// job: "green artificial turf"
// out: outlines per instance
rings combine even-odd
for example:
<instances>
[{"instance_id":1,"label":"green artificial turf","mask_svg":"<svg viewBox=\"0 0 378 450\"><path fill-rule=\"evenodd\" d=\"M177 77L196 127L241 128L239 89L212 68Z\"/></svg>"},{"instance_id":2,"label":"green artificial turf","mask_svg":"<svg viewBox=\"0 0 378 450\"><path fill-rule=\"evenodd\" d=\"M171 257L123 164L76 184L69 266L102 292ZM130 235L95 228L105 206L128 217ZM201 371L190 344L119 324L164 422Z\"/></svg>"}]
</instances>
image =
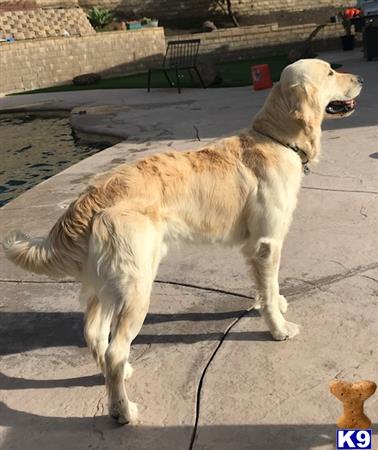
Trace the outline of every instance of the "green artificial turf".
<instances>
[{"instance_id":1,"label":"green artificial turf","mask_svg":"<svg viewBox=\"0 0 378 450\"><path fill-rule=\"evenodd\" d=\"M221 87L231 87L252 85L251 74L251 66L261 64L268 64L270 69L271 76L273 81L278 81L281 73L284 68L288 63L286 55L266 58L262 58L250 60L235 61L219 64L218 67L222 75L223 83Z\"/></svg>"},{"instance_id":2,"label":"green artificial turf","mask_svg":"<svg viewBox=\"0 0 378 450\"><path fill-rule=\"evenodd\" d=\"M269 64L271 75L273 82L278 80L283 69L288 63L286 55L279 56L228 62L216 64L222 76L222 83L212 87L235 87L252 85L251 76L251 66L259 64ZM147 73L141 73L132 75L103 79L99 83L87 86L76 86L72 84L40 89L19 93L14 95L49 92L73 91L78 90L113 89L131 89L140 88L145 89L147 86ZM152 74L151 88L164 88L168 87L168 83L162 71L157 71ZM187 87L200 86L196 77L194 74L194 84L187 70L180 71L180 83L182 87ZM173 82L175 79L175 73L169 70L169 76ZM333 64L332 67L336 68L342 66L338 64Z\"/></svg>"},{"instance_id":3,"label":"green artificial turf","mask_svg":"<svg viewBox=\"0 0 378 450\"><path fill-rule=\"evenodd\" d=\"M251 85L251 66L258 64L269 64L271 74L273 81L277 81L283 68L288 64L287 59L285 55L281 56L229 62L216 64L221 73L223 82L214 87L233 87ZM24 92L21 94L83 90L106 89L122 89L147 88L147 73L141 73L132 75L103 79L97 84L86 86L64 85ZM162 71L153 72L151 85L152 89L168 87L168 83ZM194 74L194 79L195 83L194 85L187 70L180 71L180 83L182 87L191 87L199 85ZM169 72L170 77L174 82L175 78L175 72Z\"/></svg>"}]
</instances>

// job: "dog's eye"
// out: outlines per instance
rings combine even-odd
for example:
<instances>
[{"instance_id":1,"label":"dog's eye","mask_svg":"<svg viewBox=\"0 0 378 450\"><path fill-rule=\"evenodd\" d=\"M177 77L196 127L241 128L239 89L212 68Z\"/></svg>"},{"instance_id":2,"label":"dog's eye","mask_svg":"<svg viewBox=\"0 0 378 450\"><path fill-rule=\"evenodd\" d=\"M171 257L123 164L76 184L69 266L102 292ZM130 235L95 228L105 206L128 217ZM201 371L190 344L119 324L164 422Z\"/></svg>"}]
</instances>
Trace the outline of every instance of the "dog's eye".
<instances>
[{"instance_id":1,"label":"dog's eye","mask_svg":"<svg viewBox=\"0 0 378 450\"><path fill-rule=\"evenodd\" d=\"M328 76L333 76L334 74L334 73L331 69L328 74Z\"/></svg>"}]
</instances>

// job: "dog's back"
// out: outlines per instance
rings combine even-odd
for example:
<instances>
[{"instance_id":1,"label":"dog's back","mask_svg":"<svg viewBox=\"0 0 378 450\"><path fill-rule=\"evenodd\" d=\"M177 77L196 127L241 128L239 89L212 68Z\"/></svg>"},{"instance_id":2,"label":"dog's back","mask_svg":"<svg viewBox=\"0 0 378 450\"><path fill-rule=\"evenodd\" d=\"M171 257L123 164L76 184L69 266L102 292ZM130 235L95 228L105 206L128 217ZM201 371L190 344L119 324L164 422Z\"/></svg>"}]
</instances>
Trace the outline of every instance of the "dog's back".
<instances>
[{"instance_id":1,"label":"dog's back","mask_svg":"<svg viewBox=\"0 0 378 450\"><path fill-rule=\"evenodd\" d=\"M236 229L245 204L246 199L256 181L254 173L245 166L245 153L241 138L233 137L218 142L217 148L206 148L198 151L183 153L171 152L154 155L131 164L121 165L94 178L89 186L70 206L54 226L46 238L30 239L18 231L13 233L4 241L5 255L17 265L29 271L52 276L70 275L80 280L84 263L88 256L88 246L94 219L111 208L113 217L116 210L120 216L134 212L142 214L163 227L167 239L230 241L240 239L246 229Z\"/></svg>"}]
</instances>

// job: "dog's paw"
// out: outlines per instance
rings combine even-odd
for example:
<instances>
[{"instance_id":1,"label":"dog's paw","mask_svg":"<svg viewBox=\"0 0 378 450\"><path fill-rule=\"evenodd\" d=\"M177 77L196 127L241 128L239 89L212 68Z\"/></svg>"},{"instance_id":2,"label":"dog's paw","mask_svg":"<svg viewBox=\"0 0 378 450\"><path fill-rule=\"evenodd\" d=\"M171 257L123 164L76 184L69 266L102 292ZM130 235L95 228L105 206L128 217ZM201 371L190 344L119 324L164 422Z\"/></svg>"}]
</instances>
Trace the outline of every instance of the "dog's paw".
<instances>
[{"instance_id":1,"label":"dog's paw","mask_svg":"<svg viewBox=\"0 0 378 450\"><path fill-rule=\"evenodd\" d=\"M255 300L253 307L253 309L257 310L261 310L263 306L262 301L260 295L256 295Z\"/></svg>"},{"instance_id":2,"label":"dog's paw","mask_svg":"<svg viewBox=\"0 0 378 450\"><path fill-rule=\"evenodd\" d=\"M128 362L127 361L124 367L124 380L126 380L130 379L132 375L134 370L130 363Z\"/></svg>"},{"instance_id":3,"label":"dog's paw","mask_svg":"<svg viewBox=\"0 0 378 450\"><path fill-rule=\"evenodd\" d=\"M129 424L133 424L137 423L138 419L138 408L136 403L129 401L126 408L124 410L120 411L118 418L118 422L120 425Z\"/></svg>"},{"instance_id":4,"label":"dog's paw","mask_svg":"<svg viewBox=\"0 0 378 450\"><path fill-rule=\"evenodd\" d=\"M282 314L285 314L287 312L288 308L288 304L286 299L283 295L279 295L278 299L279 307L280 310Z\"/></svg>"},{"instance_id":5,"label":"dog's paw","mask_svg":"<svg viewBox=\"0 0 378 450\"><path fill-rule=\"evenodd\" d=\"M137 423L138 415L138 409L137 404L127 400L123 399L119 399L118 401L115 401L109 404L109 415L118 421L119 425L132 424Z\"/></svg>"},{"instance_id":6,"label":"dog's paw","mask_svg":"<svg viewBox=\"0 0 378 450\"><path fill-rule=\"evenodd\" d=\"M253 310L254 308L255 310L260 311L262 308L262 303L260 301L256 301L253 306Z\"/></svg>"},{"instance_id":7,"label":"dog's paw","mask_svg":"<svg viewBox=\"0 0 378 450\"><path fill-rule=\"evenodd\" d=\"M297 324L286 321L283 326L271 332L274 340L281 341L285 340L290 339L299 334L300 328Z\"/></svg>"},{"instance_id":8,"label":"dog's paw","mask_svg":"<svg viewBox=\"0 0 378 450\"><path fill-rule=\"evenodd\" d=\"M109 403L108 411L110 416L115 419L117 420L119 416L119 402L111 402L113 403Z\"/></svg>"}]
</instances>

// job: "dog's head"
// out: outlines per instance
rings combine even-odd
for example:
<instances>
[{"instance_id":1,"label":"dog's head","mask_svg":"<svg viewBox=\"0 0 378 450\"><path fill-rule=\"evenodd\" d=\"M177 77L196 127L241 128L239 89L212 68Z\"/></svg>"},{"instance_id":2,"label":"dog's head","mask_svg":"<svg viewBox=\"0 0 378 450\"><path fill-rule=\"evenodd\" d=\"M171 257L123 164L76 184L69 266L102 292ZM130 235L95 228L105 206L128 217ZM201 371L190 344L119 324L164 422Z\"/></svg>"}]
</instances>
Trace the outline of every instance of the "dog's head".
<instances>
[{"instance_id":1,"label":"dog's head","mask_svg":"<svg viewBox=\"0 0 378 450\"><path fill-rule=\"evenodd\" d=\"M361 76L345 73L340 73L333 70L329 63L318 59L302 59L286 67L282 73L280 83L284 89L291 98L294 108L299 113L309 107L316 109L314 112L322 114L323 118L338 118L350 116L354 111L356 106L355 98L360 94L362 88L363 80ZM306 115L311 115L310 110Z\"/></svg>"},{"instance_id":2,"label":"dog's head","mask_svg":"<svg viewBox=\"0 0 378 450\"><path fill-rule=\"evenodd\" d=\"M345 73L339 73L332 69L329 63L318 59L302 59L288 66L283 70L280 80L272 89L264 106L254 120L253 127L256 131L270 136L281 142L294 144L303 150L310 161L317 161L321 148L320 138L321 134L321 124L324 118L339 118L348 116L353 113L356 106L355 98L360 94L363 81L361 77Z\"/></svg>"}]
</instances>

